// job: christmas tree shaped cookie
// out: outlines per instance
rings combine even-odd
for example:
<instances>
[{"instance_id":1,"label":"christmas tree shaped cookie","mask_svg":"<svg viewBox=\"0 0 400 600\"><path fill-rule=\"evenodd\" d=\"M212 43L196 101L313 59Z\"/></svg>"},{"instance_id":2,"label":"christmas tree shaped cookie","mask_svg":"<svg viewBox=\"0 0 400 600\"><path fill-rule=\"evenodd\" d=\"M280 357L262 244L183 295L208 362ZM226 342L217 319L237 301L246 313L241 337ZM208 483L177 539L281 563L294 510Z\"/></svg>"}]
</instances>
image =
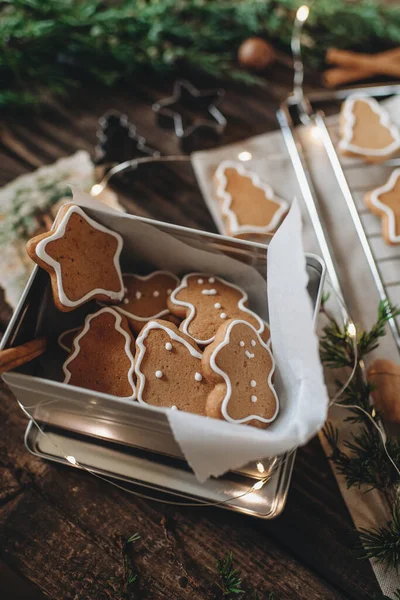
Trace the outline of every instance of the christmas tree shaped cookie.
<instances>
[{"instance_id":1,"label":"christmas tree shaped cookie","mask_svg":"<svg viewBox=\"0 0 400 600\"><path fill-rule=\"evenodd\" d=\"M382 235L387 244L392 245L400 244L400 169L396 169L392 173L388 181L382 186L371 191L364 197L367 205L371 211L382 219Z\"/></svg>"},{"instance_id":2,"label":"christmas tree shaped cookie","mask_svg":"<svg viewBox=\"0 0 400 600\"><path fill-rule=\"evenodd\" d=\"M214 384L214 388L208 397L206 405L206 414L211 417L224 419L232 423L245 423L262 428L266 427L276 418L279 408L278 399L272 384L272 379L275 367L273 357L269 348L262 340L253 326L245 321L232 319L221 326L216 335L214 342L205 349L202 360L204 373L207 379Z\"/></svg>"},{"instance_id":3,"label":"christmas tree shaped cookie","mask_svg":"<svg viewBox=\"0 0 400 600\"><path fill-rule=\"evenodd\" d=\"M135 394L134 375L134 358L132 353L134 340L129 328L127 319L110 307L105 307L97 312L87 316L82 330L74 339L71 353L63 366L65 378L64 383L128 399L134 399Z\"/></svg>"},{"instance_id":4,"label":"christmas tree shaped cookie","mask_svg":"<svg viewBox=\"0 0 400 600\"><path fill-rule=\"evenodd\" d=\"M36 263L50 274L54 302L61 311L70 311L90 300L94 299L107 303L122 301L124 291L119 261L123 243L121 236L93 220L78 206L68 204L61 209L52 230L31 239L27 245L27 252Z\"/></svg>"},{"instance_id":5,"label":"christmas tree shaped cookie","mask_svg":"<svg viewBox=\"0 0 400 600\"><path fill-rule=\"evenodd\" d=\"M212 388L203 376L201 359L202 355L198 347L190 337L180 332L178 328L171 323L161 320L152 320L143 327L136 341L135 371L137 378L137 400L141 403L181 410L198 414L205 415L205 405L206 399Z\"/></svg>"},{"instance_id":6,"label":"christmas tree shaped cookie","mask_svg":"<svg viewBox=\"0 0 400 600\"><path fill-rule=\"evenodd\" d=\"M396 125L392 122L388 113L374 98L354 95L347 98L343 104L340 117L341 137L339 148L343 154L362 158L368 162L380 162L394 154L400 148L400 132Z\"/></svg>"},{"instance_id":7,"label":"christmas tree shaped cookie","mask_svg":"<svg viewBox=\"0 0 400 600\"><path fill-rule=\"evenodd\" d=\"M256 314L247 307L248 296L241 288L219 277L202 273L192 273L185 276L179 286L173 291L168 300L168 305L172 313L179 317L184 319L180 325L180 330L192 337L197 344L206 345L212 342L219 327L227 320L234 317L245 320L252 324L265 341L269 339L269 329L266 323Z\"/></svg>"},{"instance_id":8,"label":"christmas tree shaped cookie","mask_svg":"<svg viewBox=\"0 0 400 600\"><path fill-rule=\"evenodd\" d=\"M287 213L289 207L287 202L277 197L269 185L261 181L257 173L245 169L242 164L224 160L218 167L215 174L214 181L216 194L220 202L221 211L226 227L227 234L234 237L262 236L273 233L277 228Z\"/></svg>"}]
</instances>

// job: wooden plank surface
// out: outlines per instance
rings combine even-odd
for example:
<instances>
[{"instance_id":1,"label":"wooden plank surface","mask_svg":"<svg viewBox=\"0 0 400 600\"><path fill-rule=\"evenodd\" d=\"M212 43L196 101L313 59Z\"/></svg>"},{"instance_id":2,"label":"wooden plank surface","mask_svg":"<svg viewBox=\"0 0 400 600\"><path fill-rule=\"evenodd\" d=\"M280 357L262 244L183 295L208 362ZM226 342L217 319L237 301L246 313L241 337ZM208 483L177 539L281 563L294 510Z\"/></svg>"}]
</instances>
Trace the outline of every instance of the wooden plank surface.
<instances>
[{"instance_id":1,"label":"wooden plank surface","mask_svg":"<svg viewBox=\"0 0 400 600\"><path fill-rule=\"evenodd\" d=\"M357 538L350 518L317 438L298 452L286 509L277 520L266 522L214 508L180 508L141 500L79 471L43 462L28 453L22 444L26 421L11 394L2 386L0 400L0 585L6 600L50 598L54 600L117 600L123 597L122 541L137 531L142 536L134 550L134 565L139 581L131 598L208 600L221 597L216 586L216 560L231 549L237 566L264 599L274 590L276 600L350 599L372 600L379 590L369 564L357 560L354 548ZM155 84L143 81L132 87L82 89L71 100L47 102L40 112L4 116L0 121L0 186L22 174L83 148L93 155L98 118L110 107L125 112L151 144L165 154L180 152L173 133L156 127L151 103L171 93L172 79ZM121 201L129 212L215 232L215 227L202 199L190 165L149 168L117 188ZM268 88L253 90L231 85L221 108L229 121L222 143L228 143L277 128L275 110L289 89L291 73L281 65L272 71ZM0 294L0 327L3 332L11 313ZM210 82L193 81L200 86L208 86Z\"/></svg>"}]
</instances>

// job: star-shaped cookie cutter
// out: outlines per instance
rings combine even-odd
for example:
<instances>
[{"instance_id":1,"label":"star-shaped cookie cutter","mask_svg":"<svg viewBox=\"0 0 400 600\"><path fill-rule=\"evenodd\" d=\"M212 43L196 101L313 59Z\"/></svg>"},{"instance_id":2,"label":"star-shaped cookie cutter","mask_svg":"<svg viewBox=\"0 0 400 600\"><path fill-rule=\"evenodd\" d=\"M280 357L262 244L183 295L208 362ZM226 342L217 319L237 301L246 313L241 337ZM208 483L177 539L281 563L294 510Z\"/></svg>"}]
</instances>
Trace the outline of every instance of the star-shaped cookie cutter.
<instances>
[{"instance_id":1,"label":"star-shaped cookie cutter","mask_svg":"<svg viewBox=\"0 0 400 600\"><path fill-rule=\"evenodd\" d=\"M137 132L136 126L129 121L127 115L112 109L106 112L98 121L99 127L96 134L98 141L95 150L95 160L96 164L112 163L120 163L128 159L144 156L160 157L161 153L147 144L147 140ZM126 157L117 153L125 151L122 147L112 148L113 140L119 134L120 140L129 147ZM113 149L115 154L113 155Z\"/></svg>"},{"instance_id":2,"label":"star-shaped cookie cutter","mask_svg":"<svg viewBox=\"0 0 400 600\"><path fill-rule=\"evenodd\" d=\"M160 127L173 129L180 142L181 149L188 152L197 147L204 137L212 137L214 142L220 138L227 124L227 120L218 107L225 95L225 91L221 89L198 90L187 80L177 80L174 85L173 95L157 102L151 106L157 117L157 123ZM206 113L207 117L195 118L189 124L185 124L182 108L178 108L179 104L188 108L194 108Z\"/></svg>"}]
</instances>

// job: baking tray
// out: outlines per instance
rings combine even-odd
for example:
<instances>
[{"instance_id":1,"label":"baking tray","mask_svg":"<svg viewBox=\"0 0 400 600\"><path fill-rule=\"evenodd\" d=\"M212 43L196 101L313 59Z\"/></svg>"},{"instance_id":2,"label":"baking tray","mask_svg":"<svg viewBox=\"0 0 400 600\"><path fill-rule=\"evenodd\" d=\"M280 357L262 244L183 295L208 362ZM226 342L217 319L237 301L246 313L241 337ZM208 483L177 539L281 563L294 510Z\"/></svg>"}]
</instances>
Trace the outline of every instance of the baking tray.
<instances>
[{"instance_id":1,"label":"baking tray","mask_svg":"<svg viewBox=\"0 0 400 600\"><path fill-rule=\"evenodd\" d=\"M172 434L165 410L150 410L146 406L50 380L42 377L40 358L17 370L3 375L4 380L27 411L43 427L50 428L52 437L57 436L58 444L51 444L49 437L30 425L27 430L26 441L27 449L39 456L68 464L65 455L75 456L78 462L99 473L113 476L160 491L215 502L232 498L222 506L264 518L277 516L284 506L295 454L266 459L248 465L217 479L211 479L205 484L199 484L187 464ZM226 254L250 265L265 277L267 254L267 246L260 244L216 235L129 215L116 217L104 211L84 208L90 216L117 231L117 219L127 219L150 225L161 233L166 233L195 248ZM2 341L2 348L20 344L45 333L52 311L56 311L51 298L47 274L35 268ZM317 256L306 254L306 265L309 278L308 290L316 315L319 309L325 266ZM79 309L70 313L64 313L62 330L75 326L82 317ZM268 483L240 499L234 498L247 491L257 480L270 477ZM89 313L94 308L89 306L82 308ZM59 364L56 354L53 361ZM53 337L57 335L57 331L52 330Z\"/></svg>"}]
</instances>

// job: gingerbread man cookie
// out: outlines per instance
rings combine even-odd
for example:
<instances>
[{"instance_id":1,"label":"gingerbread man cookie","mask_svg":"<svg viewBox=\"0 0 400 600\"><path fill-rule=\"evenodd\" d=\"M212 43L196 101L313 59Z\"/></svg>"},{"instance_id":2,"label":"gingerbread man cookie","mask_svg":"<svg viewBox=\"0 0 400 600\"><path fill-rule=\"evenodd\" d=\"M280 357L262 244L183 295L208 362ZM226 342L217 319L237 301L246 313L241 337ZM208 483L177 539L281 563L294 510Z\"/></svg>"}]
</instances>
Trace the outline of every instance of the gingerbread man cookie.
<instances>
[{"instance_id":1,"label":"gingerbread man cookie","mask_svg":"<svg viewBox=\"0 0 400 600\"><path fill-rule=\"evenodd\" d=\"M133 345L134 339L130 331L127 319L110 307L106 307L93 314L87 316L82 330L74 339L71 353L63 366L65 378L64 383L77 386L127 399L134 399L135 394Z\"/></svg>"},{"instance_id":2,"label":"gingerbread man cookie","mask_svg":"<svg viewBox=\"0 0 400 600\"><path fill-rule=\"evenodd\" d=\"M382 234L384 239L387 244L392 245L400 244L400 169L395 169L390 176L388 181L384 185L369 192L365 197L366 204L370 210L382 219Z\"/></svg>"},{"instance_id":3,"label":"gingerbread man cookie","mask_svg":"<svg viewBox=\"0 0 400 600\"><path fill-rule=\"evenodd\" d=\"M167 304L167 299L179 283L179 278L170 272L164 271L156 271L146 276L142 276L134 274L123 274L125 297L121 303L114 308L127 317L132 328L138 334L145 323L153 319L162 318L167 318L170 314Z\"/></svg>"},{"instance_id":4,"label":"gingerbread man cookie","mask_svg":"<svg viewBox=\"0 0 400 600\"><path fill-rule=\"evenodd\" d=\"M72 204L62 207L52 230L31 239L27 245L28 254L36 263L50 274L54 302L58 309L65 312L70 311L93 299L108 303L122 301L124 292L119 260L123 242L121 236L88 217L80 207Z\"/></svg>"},{"instance_id":5,"label":"gingerbread man cookie","mask_svg":"<svg viewBox=\"0 0 400 600\"><path fill-rule=\"evenodd\" d=\"M400 146L400 132L396 125L392 122L388 113L374 98L356 95L352 95L347 98L343 104L340 117L341 137L339 148L343 154L362 158L368 162L377 162L385 160L396 152Z\"/></svg>"},{"instance_id":6,"label":"gingerbread man cookie","mask_svg":"<svg viewBox=\"0 0 400 600\"><path fill-rule=\"evenodd\" d=\"M287 202L277 197L269 185L261 181L257 173L246 170L242 164L224 160L218 167L214 176L216 194L221 202L221 211L226 225L227 235L238 237L245 237L250 235L261 236L275 232L288 211L289 207Z\"/></svg>"},{"instance_id":7,"label":"gingerbread man cookie","mask_svg":"<svg viewBox=\"0 0 400 600\"><path fill-rule=\"evenodd\" d=\"M168 305L172 313L184 319L180 326L180 330L192 337L198 345L207 345L213 341L217 330L224 321L233 317L243 319L252 324L266 341L269 337L269 329L266 323L247 307L248 298L246 293L239 287L219 277L202 273L192 273L185 276L179 286L173 291L168 300Z\"/></svg>"},{"instance_id":8,"label":"gingerbread man cookie","mask_svg":"<svg viewBox=\"0 0 400 600\"><path fill-rule=\"evenodd\" d=\"M190 337L180 332L178 328L171 323L161 320L152 320L143 327L136 341L135 371L137 378L137 400L141 403L181 410L198 414L205 415L205 407L206 399L213 386L207 382L203 376L201 359L202 355L198 347Z\"/></svg>"},{"instance_id":9,"label":"gingerbread man cookie","mask_svg":"<svg viewBox=\"0 0 400 600\"><path fill-rule=\"evenodd\" d=\"M202 361L204 374L208 380L214 384L214 388L207 398L206 409L207 416L226 420L232 423L243 423L263 428L267 427L277 416L279 408L278 398L272 384L272 379L275 367L274 359L268 345L264 343L254 327L248 321L231 319L221 326L216 335L214 342L205 349Z\"/></svg>"}]
</instances>

